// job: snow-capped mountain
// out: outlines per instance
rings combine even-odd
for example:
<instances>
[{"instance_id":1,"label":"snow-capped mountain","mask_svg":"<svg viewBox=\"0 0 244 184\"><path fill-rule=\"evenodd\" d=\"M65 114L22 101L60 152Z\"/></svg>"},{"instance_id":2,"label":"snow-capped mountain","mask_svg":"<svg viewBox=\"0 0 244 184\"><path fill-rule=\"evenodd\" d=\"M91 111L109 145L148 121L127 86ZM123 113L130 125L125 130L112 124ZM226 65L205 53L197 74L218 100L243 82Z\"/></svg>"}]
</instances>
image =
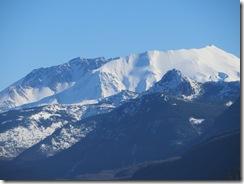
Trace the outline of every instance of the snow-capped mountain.
<instances>
[{"instance_id":1,"label":"snow-capped mountain","mask_svg":"<svg viewBox=\"0 0 244 184\"><path fill-rule=\"evenodd\" d=\"M43 68L35 70L17 82L0 92L0 110L3 111L19 106L30 103L37 103L34 105L57 104L81 104L96 103L99 99L115 95L123 90L127 90L138 93L146 91L162 78L167 71L174 69L179 70L191 82L192 80L201 83L223 81L227 82L240 80L240 59L231 54L227 53L220 49L214 46L209 46L200 49L180 50L172 50L164 52L158 51L150 51L138 54L133 54L123 58L107 59L102 58L90 59L85 59L77 58L65 64L48 68Z\"/></svg>"},{"instance_id":2,"label":"snow-capped mountain","mask_svg":"<svg viewBox=\"0 0 244 184\"><path fill-rule=\"evenodd\" d=\"M0 94L0 175L7 179L65 179L94 178L90 174L104 171L106 178L109 173L108 169L114 169L115 173L126 166L134 166L141 163L180 155L189 150L194 144L210 138L214 132L222 133L230 131L239 127L238 97L240 96L240 59L213 46L208 46L200 49L160 51L150 51L138 54L133 54L123 58L115 58L111 59L99 58L92 59L76 58L64 64L47 68L37 69L4 90ZM225 111L224 116L218 116ZM216 118L218 122L215 126Z\"/></svg>"},{"instance_id":3,"label":"snow-capped mountain","mask_svg":"<svg viewBox=\"0 0 244 184\"><path fill-rule=\"evenodd\" d=\"M183 98L189 98L187 99L193 98L199 95L201 87L201 83L195 81L183 75L182 74L179 70L173 69L174 70L170 70L164 75L160 81L156 82L154 86L153 86L147 91L144 93L161 93L170 95Z\"/></svg>"},{"instance_id":4,"label":"snow-capped mountain","mask_svg":"<svg viewBox=\"0 0 244 184\"><path fill-rule=\"evenodd\" d=\"M179 70L173 69L174 70L169 70L162 78L162 79L157 82L148 90L141 94L160 93L161 93L169 95L188 100L198 100L215 99L236 100L236 99L240 94L240 82L238 81L229 81L231 82L218 81L216 82L210 81L203 83L195 81L189 78L182 74Z\"/></svg>"},{"instance_id":5,"label":"snow-capped mountain","mask_svg":"<svg viewBox=\"0 0 244 184\"><path fill-rule=\"evenodd\" d=\"M29 103L35 102L45 97L59 93L69 88L75 84L77 80L81 78L86 75L86 73L99 67L109 61L103 58L87 59L80 58L76 58L66 63L61 65L45 68L36 69L34 70L23 78L11 85L0 93L0 110L6 110L18 106Z\"/></svg>"}]
</instances>

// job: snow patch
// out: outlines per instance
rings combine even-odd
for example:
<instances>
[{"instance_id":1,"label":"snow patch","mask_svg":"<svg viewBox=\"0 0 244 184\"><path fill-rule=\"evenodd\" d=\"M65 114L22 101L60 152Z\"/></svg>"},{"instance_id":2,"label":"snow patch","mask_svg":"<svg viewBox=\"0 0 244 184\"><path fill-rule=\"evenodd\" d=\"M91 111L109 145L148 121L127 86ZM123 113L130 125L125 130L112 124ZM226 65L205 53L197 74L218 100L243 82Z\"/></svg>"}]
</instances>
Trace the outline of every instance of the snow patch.
<instances>
[{"instance_id":1,"label":"snow patch","mask_svg":"<svg viewBox=\"0 0 244 184\"><path fill-rule=\"evenodd\" d=\"M205 119L199 119L191 117L190 116L189 121L190 123L195 124L199 124L203 123Z\"/></svg>"},{"instance_id":2,"label":"snow patch","mask_svg":"<svg viewBox=\"0 0 244 184\"><path fill-rule=\"evenodd\" d=\"M228 107L232 105L234 103L232 101L228 101L225 105Z\"/></svg>"},{"instance_id":3,"label":"snow patch","mask_svg":"<svg viewBox=\"0 0 244 184\"><path fill-rule=\"evenodd\" d=\"M91 132L96 126L96 122L94 121L87 125L83 124L79 127L69 124L69 126L62 128L62 129L58 135L53 136L49 142L45 144L41 144L40 148L39 146L39 151L46 155L48 157L52 156L61 151L70 147L81 140L83 138L87 136L87 134Z\"/></svg>"},{"instance_id":4,"label":"snow patch","mask_svg":"<svg viewBox=\"0 0 244 184\"><path fill-rule=\"evenodd\" d=\"M8 121L3 121L1 124L3 125L7 123L12 122L12 120L6 120Z\"/></svg>"},{"instance_id":5,"label":"snow patch","mask_svg":"<svg viewBox=\"0 0 244 184\"><path fill-rule=\"evenodd\" d=\"M46 128L42 126L40 128L36 122L32 122L28 127L19 126L12 129L10 129L0 134L0 156L3 157L11 158L15 157L20 154L23 150L28 148L37 143L41 140L50 135L58 128L62 126L62 122L53 122L51 126ZM19 151L18 148L22 148Z\"/></svg>"}]
</instances>

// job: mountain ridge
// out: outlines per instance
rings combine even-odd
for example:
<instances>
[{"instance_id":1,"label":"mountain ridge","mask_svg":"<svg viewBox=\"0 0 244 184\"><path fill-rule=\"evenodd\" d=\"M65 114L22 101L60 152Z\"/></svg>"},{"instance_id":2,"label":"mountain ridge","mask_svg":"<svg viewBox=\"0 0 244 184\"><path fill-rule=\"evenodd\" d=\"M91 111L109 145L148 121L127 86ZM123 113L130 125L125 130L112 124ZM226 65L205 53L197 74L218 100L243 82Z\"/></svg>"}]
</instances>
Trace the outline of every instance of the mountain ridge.
<instances>
[{"instance_id":1,"label":"mountain ridge","mask_svg":"<svg viewBox=\"0 0 244 184\"><path fill-rule=\"evenodd\" d=\"M113 95L118 93L123 90L127 90L139 93L143 92L151 87L162 78L167 71L174 69L178 70L187 77L197 82L218 81L240 81L240 59L214 46L208 46L200 49L190 49L170 50L165 52L157 51L149 51L138 54L133 54L123 57L108 59L101 57L92 59L76 58L71 60L67 63L51 67L36 69L18 81L11 85L0 93L0 110L5 111L18 106L43 100L48 104L56 103L65 104L69 104L84 103Z\"/></svg>"}]
</instances>

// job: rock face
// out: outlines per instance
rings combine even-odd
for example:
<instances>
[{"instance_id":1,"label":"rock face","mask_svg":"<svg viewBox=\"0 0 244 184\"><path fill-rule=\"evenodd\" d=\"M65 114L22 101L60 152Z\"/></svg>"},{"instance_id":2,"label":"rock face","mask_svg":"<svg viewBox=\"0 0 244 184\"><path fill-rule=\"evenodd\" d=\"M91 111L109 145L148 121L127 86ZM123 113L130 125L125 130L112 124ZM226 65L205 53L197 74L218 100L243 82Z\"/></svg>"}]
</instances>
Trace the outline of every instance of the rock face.
<instances>
[{"instance_id":1,"label":"rock face","mask_svg":"<svg viewBox=\"0 0 244 184\"><path fill-rule=\"evenodd\" d=\"M152 88L147 91L149 93L154 93L156 92L166 94L183 98L185 97L192 98L198 96L200 91L200 83L197 82L190 79L185 76L183 76L181 72L178 70L174 69L168 71L159 82L155 83L155 84Z\"/></svg>"}]
</instances>

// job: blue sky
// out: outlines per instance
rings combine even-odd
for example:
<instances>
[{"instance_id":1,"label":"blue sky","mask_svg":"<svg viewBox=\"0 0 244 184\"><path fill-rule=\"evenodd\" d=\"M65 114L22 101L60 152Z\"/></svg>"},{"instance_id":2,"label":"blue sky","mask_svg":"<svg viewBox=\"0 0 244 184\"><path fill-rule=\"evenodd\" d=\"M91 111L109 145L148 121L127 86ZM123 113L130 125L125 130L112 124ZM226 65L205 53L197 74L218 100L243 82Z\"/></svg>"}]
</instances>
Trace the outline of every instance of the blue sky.
<instances>
[{"instance_id":1,"label":"blue sky","mask_svg":"<svg viewBox=\"0 0 244 184\"><path fill-rule=\"evenodd\" d=\"M0 91L14 82L23 77L35 68L46 67L60 64L68 61L73 58L80 56L86 58L91 58L103 56L107 58L130 55L132 53L138 53L150 50L159 50L163 51L183 48L187 49L194 48L200 48L212 44L239 57L240 57L240 0L20 0L0 0L0 62L1 66L0 77Z\"/></svg>"}]
</instances>

